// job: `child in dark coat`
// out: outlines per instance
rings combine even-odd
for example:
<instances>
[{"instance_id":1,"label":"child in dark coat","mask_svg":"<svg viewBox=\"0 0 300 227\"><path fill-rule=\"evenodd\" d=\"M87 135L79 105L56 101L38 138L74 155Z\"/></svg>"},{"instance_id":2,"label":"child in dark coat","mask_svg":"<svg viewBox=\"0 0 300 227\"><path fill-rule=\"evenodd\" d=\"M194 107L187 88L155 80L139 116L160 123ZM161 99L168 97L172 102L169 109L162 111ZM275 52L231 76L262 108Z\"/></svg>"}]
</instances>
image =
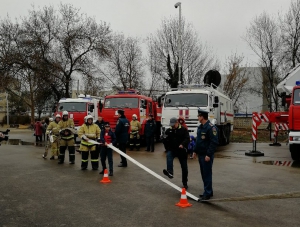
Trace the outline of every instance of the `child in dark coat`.
<instances>
[{"instance_id":1,"label":"child in dark coat","mask_svg":"<svg viewBox=\"0 0 300 227\"><path fill-rule=\"evenodd\" d=\"M104 126L104 130L101 130L100 139L101 142L103 146L101 150L100 151L100 156L101 162L103 169L100 173L100 174L104 174L104 170L106 169L106 157L108 157L109 171L109 176L113 176L113 158L112 149L106 146L111 143L111 144L115 145L116 141L116 137L114 132L111 129L109 123L106 123Z\"/></svg>"},{"instance_id":2,"label":"child in dark coat","mask_svg":"<svg viewBox=\"0 0 300 227\"><path fill-rule=\"evenodd\" d=\"M194 136L191 135L190 137L190 141L188 145L188 152L190 156L189 158L192 159L193 157L193 152L195 145L195 140Z\"/></svg>"}]
</instances>

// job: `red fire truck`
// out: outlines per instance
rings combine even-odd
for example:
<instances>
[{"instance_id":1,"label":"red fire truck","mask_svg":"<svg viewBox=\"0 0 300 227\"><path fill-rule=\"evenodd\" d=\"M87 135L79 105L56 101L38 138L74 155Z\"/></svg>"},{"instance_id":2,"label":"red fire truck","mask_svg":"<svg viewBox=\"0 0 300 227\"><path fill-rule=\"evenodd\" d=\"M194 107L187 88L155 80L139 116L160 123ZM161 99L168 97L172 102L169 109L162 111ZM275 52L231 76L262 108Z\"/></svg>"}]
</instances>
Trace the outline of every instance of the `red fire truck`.
<instances>
[{"instance_id":1,"label":"red fire truck","mask_svg":"<svg viewBox=\"0 0 300 227\"><path fill-rule=\"evenodd\" d=\"M257 129L258 126L262 121L275 123L274 143L269 145L276 146L281 146L277 141L277 137L279 129L288 130L289 132L289 149L293 160L300 160L300 65L298 65L288 73L283 81L277 85L277 91L281 94L282 102L282 106L284 106L287 111L283 112L266 112L263 114L253 113L252 117L254 129ZM256 156L261 155L261 152L256 152L256 136L257 138L256 130L253 130L254 133L252 133L254 152L250 152L245 155L250 155L254 154Z\"/></svg>"},{"instance_id":2,"label":"red fire truck","mask_svg":"<svg viewBox=\"0 0 300 227\"><path fill-rule=\"evenodd\" d=\"M107 95L104 100L104 104L105 105L101 106L100 113L104 120L105 121L109 122L113 131L115 130L116 125L118 118L117 110L122 108L125 112L125 115L130 122L133 114L136 114L138 119L142 125L142 129L140 133L141 136L145 135L143 131L145 120L149 114L153 114L155 121L156 119L157 129L156 138L160 138L161 118L161 108L158 101L149 97L140 94L135 90L131 89L124 91L120 91L116 94L112 95Z\"/></svg>"},{"instance_id":3,"label":"red fire truck","mask_svg":"<svg viewBox=\"0 0 300 227\"><path fill-rule=\"evenodd\" d=\"M62 112L64 111L68 111L69 115L69 117L73 119L74 120L75 128L78 129L84 122L84 117L90 114L94 117L94 122L98 117L100 112L100 108L102 104L101 101L102 98L93 96L80 94L77 98L64 98L60 99L58 104L56 113L54 114L60 114L62 117Z\"/></svg>"}]
</instances>

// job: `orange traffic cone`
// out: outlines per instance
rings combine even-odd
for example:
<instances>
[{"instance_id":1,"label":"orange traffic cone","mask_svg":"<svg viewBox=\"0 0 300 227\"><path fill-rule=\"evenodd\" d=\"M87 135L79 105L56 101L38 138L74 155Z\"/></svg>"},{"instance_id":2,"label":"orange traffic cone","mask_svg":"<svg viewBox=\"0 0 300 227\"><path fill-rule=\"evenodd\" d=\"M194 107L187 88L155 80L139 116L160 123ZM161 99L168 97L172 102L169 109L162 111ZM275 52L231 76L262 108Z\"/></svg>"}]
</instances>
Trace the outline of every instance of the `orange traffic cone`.
<instances>
[{"instance_id":1,"label":"orange traffic cone","mask_svg":"<svg viewBox=\"0 0 300 227\"><path fill-rule=\"evenodd\" d=\"M110 183L111 181L108 177L108 172L106 168L104 171L104 175L102 180L99 182L104 183Z\"/></svg>"},{"instance_id":2,"label":"orange traffic cone","mask_svg":"<svg viewBox=\"0 0 300 227\"><path fill-rule=\"evenodd\" d=\"M180 203L175 204L175 205L183 208L192 206L192 204L188 203L187 197L186 194L186 189L184 188L182 188L181 197L180 201L178 202Z\"/></svg>"}]
</instances>

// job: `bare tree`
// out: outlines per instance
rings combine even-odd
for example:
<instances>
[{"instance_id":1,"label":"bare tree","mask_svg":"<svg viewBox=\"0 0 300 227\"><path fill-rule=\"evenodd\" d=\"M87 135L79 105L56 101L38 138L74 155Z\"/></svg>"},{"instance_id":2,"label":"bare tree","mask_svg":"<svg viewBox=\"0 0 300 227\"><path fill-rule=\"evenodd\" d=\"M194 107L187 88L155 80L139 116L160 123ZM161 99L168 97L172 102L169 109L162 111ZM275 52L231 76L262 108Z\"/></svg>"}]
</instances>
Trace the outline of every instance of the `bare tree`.
<instances>
[{"instance_id":1,"label":"bare tree","mask_svg":"<svg viewBox=\"0 0 300 227\"><path fill-rule=\"evenodd\" d=\"M178 75L179 71L178 66L179 60L178 45L179 41L178 30L178 19L164 19L162 22L161 28L157 30L155 34L151 34L148 39L148 49L149 51L148 64L151 70L152 75L159 75L164 80L173 88L178 86ZM186 83L201 83L206 72L213 68L218 70L218 62L211 50L208 46L201 43L196 32L190 23L186 23L183 18L181 32L182 30L182 73L181 82Z\"/></svg>"},{"instance_id":2,"label":"bare tree","mask_svg":"<svg viewBox=\"0 0 300 227\"><path fill-rule=\"evenodd\" d=\"M243 56L239 56L235 53L229 57L227 62L228 72L223 88L224 91L233 102L233 107L237 108L245 101L243 98L245 95L247 91L247 83L249 80L247 72L245 69L245 67L241 67L241 64L244 58Z\"/></svg>"},{"instance_id":3,"label":"bare tree","mask_svg":"<svg viewBox=\"0 0 300 227\"><path fill-rule=\"evenodd\" d=\"M264 97L271 96L272 101L275 105L276 111L278 107L278 94L276 88L276 86L279 80L279 74L277 74L279 67L283 61L282 48L282 38L280 32L279 26L276 20L272 18L265 12L259 16L255 18L253 22L251 22L250 26L247 30L245 39L250 47L260 59L259 66L263 69L263 74L267 76L268 82L264 84Z\"/></svg>"},{"instance_id":4,"label":"bare tree","mask_svg":"<svg viewBox=\"0 0 300 227\"><path fill-rule=\"evenodd\" d=\"M140 89L144 87L143 79L144 77L144 66L141 47L138 39L129 37L125 38L123 34L114 34L113 41L110 47L110 54L107 59L106 63L107 63L105 72L102 73L107 77L111 78L115 78L115 80L110 79L111 82L116 85L120 85L124 90L132 88L136 89Z\"/></svg>"},{"instance_id":5,"label":"bare tree","mask_svg":"<svg viewBox=\"0 0 300 227\"><path fill-rule=\"evenodd\" d=\"M296 1L292 1L290 7L288 11L283 17L284 18L279 17L280 21L280 26L282 35L283 49L283 53L282 53L285 60L286 64L289 68L287 69L294 68L300 61L300 0L294 0Z\"/></svg>"}]
</instances>

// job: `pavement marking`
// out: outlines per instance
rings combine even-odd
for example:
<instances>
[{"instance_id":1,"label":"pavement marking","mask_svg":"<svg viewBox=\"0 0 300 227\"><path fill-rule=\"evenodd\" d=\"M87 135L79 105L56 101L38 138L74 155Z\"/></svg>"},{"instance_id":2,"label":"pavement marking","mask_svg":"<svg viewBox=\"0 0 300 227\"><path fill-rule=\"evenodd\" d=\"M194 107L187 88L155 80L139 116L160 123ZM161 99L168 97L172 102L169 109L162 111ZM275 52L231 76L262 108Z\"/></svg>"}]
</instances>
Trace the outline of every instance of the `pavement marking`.
<instances>
[{"instance_id":1,"label":"pavement marking","mask_svg":"<svg viewBox=\"0 0 300 227\"><path fill-rule=\"evenodd\" d=\"M300 193L299 191L297 192L280 193L276 194L268 194L264 195L250 196L239 197L225 198L215 199L205 200L205 202L222 202L241 201L245 201L256 200L260 200L279 199L285 199L296 198L300 198Z\"/></svg>"},{"instance_id":2,"label":"pavement marking","mask_svg":"<svg viewBox=\"0 0 300 227\"><path fill-rule=\"evenodd\" d=\"M155 177L164 182L167 184L180 192L182 192L182 188L181 188L169 181L159 175L145 166L140 163L126 154L124 153L120 150L111 144L106 145L124 157L129 160ZM199 201L199 198L195 196L188 192L186 192L186 195L192 199L196 201Z\"/></svg>"}]
</instances>

